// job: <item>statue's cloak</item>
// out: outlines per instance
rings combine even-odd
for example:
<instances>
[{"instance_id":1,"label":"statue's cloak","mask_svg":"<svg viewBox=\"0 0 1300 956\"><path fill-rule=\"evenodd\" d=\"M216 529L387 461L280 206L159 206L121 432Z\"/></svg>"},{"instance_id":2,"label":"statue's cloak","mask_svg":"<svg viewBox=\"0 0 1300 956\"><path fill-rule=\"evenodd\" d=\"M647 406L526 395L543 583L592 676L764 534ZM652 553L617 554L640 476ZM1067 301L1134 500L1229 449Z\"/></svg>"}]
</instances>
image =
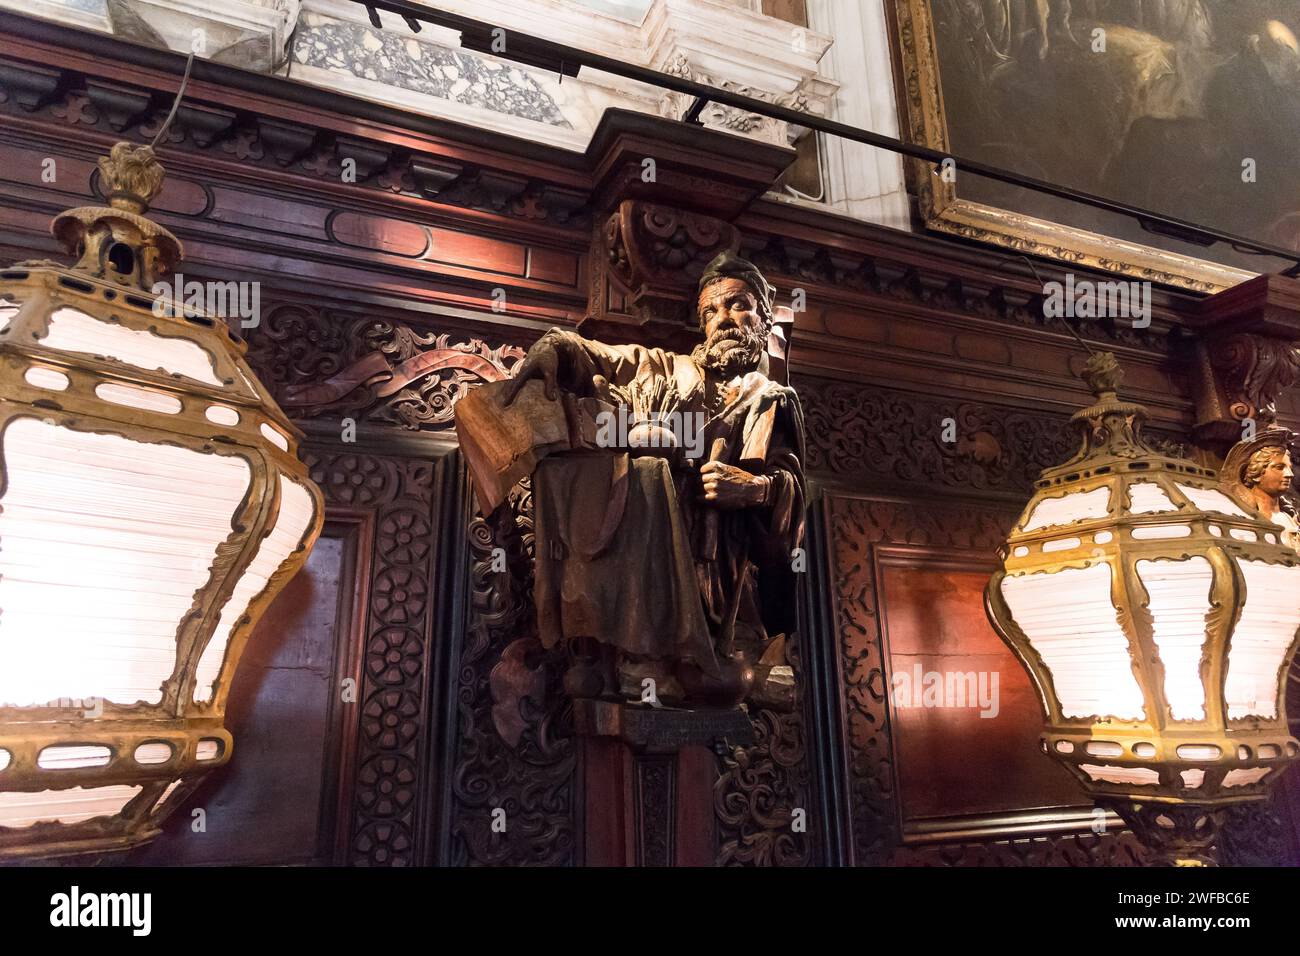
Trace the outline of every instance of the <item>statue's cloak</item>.
<instances>
[{"instance_id":1,"label":"statue's cloak","mask_svg":"<svg viewBox=\"0 0 1300 956\"><path fill-rule=\"evenodd\" d=\"M668 459L600 449L552 454L539 463L533 476L536 547L535 596L541 640L550 647L562 638L591 637L643 657L692 660L709 673L716 673L717 654L741 648L756 656L776 634L788 633L795 625L795 595L792 551L802 540L805 489L801 465L804 449L802 412L795 392L755 371L730 383L720 408L705 417L703 463L718 451L720 460L772 479L770 503L763 507L722 511L704 503L697 469L673 467ZM608 346L555 330L567 353L560 386L577 397L606 396L606 383L618 390L639 389L642 394L663 394L671 380L680 412L705 412L704 373L691 357L638 346Z\"/></svg>"}]
</instances>

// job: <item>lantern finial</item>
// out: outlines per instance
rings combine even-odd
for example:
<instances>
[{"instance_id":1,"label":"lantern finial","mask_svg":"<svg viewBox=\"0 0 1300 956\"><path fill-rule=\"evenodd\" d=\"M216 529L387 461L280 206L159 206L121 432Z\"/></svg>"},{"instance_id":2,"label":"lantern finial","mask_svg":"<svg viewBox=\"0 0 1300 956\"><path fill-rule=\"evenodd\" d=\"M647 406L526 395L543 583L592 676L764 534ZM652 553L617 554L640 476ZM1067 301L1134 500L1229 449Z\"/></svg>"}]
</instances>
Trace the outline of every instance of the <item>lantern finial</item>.
<instances>
[{"instance_id":1,"label":"lantern finial","mask_svg":"<svg viewBox=\"0 0 1300 956\"><path fill-rule=\"evenodd\" d=\"M112 207L142 215L161 190L165 173L151 146L119 142L112 147L109 156L98 159L101 183Z\"/></svg>"},{"instance_id":2,"label":"lantern finial","mask_svg":"<svg viewBox=\"0 0 1300 956\"><path fill-rule=\"evenodd\" d=\"M1147 409L1141 404L1121 400L1117 393L1125 373L1112 352L1099 352L1090 357L1080 375L1097 399L1095 403L1076 412L1071 418L1071 424L1080 429L1082 440L1080 449L1070 460L1059 466L1044 471L1044 479L1074 470L1086 461L1092 464L1103 464L1102 459L1135 459L1149 456L1167 464L1169 459L1149 446L1141 436L1141 426L1147 415Z\"/></svg>"},{"instance_id":3,"label":"lantern finial","mask_svg":"<svg viewBox=\"0 0 1300 956\"><path fill-rule=\"evenodd\" d=\"M1092 353L1080 375L1099 400L1109 396L1113 398L1123 380L1123 370L1112 352Z\"/></svg>"},{"instance_id":4,"label":"lantern finial","mask_svg":"<svg viewBox=\"0 0 1300 956\"><path fill-rule=\"evenodd\" d=\"M119 142L98 163L102 188L110 206L87 206L65 211L54 219L51 231L78 260L72 268L98 278L150 291L158 279L172 271L183 256L181 244L170 231L143 215L162 188L165 173L151 146Z\"/></svg>"}]
</instances>

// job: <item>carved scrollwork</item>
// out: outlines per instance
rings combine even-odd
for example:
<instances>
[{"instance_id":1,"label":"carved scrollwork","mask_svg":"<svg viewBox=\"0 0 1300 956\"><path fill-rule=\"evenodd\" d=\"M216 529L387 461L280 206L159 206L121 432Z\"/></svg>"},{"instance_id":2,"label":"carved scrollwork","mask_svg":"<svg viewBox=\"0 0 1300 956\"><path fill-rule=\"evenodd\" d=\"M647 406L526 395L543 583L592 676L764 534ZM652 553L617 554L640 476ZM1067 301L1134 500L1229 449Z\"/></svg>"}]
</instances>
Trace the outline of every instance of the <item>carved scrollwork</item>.
<instances>
[{"instance_id":1,"label":"carved scrollwork","mask_svg":"<svg viewBox=\"0 0 1300 956\"><path fill-rule=\"evenodd\" d=\"M317 310L294 302L269 307L257 332L250 339L249 361L289 414L306 415L337 414L396 424L411 430L451 428L455 403L475 385L508 377L511 367L524 356L524 349L509 345L492 347L477 339L457 339L449 333L421 332L398 322Z\"/></svg>"},{"instance_id":2,"label":"carved scrollwork","mask_svg":"<svg viewBox=\"0 0 1300 956\"><path fill-rule=\"evenodd\" d=\"M735 252L739 247L739 233L735 227L716 218L681 209L626 199L606 222L604 231L605 255L609 275L629 297L634 309L641 318L688 324L697 283L709 262L722 252Z\"/></svg>"},{"instance_id":3,"label":"carved scrollwork","mask_svg":"<svg viewBox=\"0 0 1300 956\"><path fill-rule=\"evenodd\" d=\"M797 379L808 428L809 470L910 484L921 480L980 490L1010 488L1029 490L1043 468L1067 458L1074 448L1063 416L1018 412L975 403L944 403L891 390Z\"/></svg>"},{"instance_id":4,"label":"carved scrollwork","mask_svg":"<svg viewBox=\"0 0 1300 956\"><path fill-rule=\"evenodd\" d=\"M714 787L715 813L719 827L718 865L787 866L807 866L813 862L813 839L807 821L811 798L810 775L802 714L784 714L761 708L752 716L756 742L750 747L735 746L720 755L720 775ZM797 823L795 810L803 810L802 824Z\"/></svg>"},{"instance_id":5,"label":"carved scrollwork","mask_svg":"<svg viewBox=\"0 0 1300 956\"><path fill-rule=\"evenodd\" d=\"M1275 400L1280 393L1300 380L1300 354L1292 341L1249 333L1237 333L1216 338L1202 345L1202 358L1209 374L1211 389L1202 399L1203 411L1236 423L1248 418L1254 419L1262 428L1276 419Z\"/></svg>"},{"instance_id":6,"label":"carved scrollwork","mask_svg":"<svg viewBox=\"0 0 1300 956\"><path fill-rule=\"evenodd\" d=\"M513 491L509 502L489 519L474 517L469 528L472 569L470 627L462 649L457 687L457 748L452 779L453 817L451 861L454 865L567 865L575 862L575 750L569 726L572 716L558 679L562 667L541 667L545 687L540 701L529 695L512 697L518 713L503 721L501 692L494 701L491 678L507 646L535 635L536 621L532 601L532 511L530 482L524 481ZM508 571L494 570L494 548L505 553ZM503 833L492 825L495 811L503 811L507 824ZM498 728L515 728L513 745Z\"/></svg>"}]
</instances>

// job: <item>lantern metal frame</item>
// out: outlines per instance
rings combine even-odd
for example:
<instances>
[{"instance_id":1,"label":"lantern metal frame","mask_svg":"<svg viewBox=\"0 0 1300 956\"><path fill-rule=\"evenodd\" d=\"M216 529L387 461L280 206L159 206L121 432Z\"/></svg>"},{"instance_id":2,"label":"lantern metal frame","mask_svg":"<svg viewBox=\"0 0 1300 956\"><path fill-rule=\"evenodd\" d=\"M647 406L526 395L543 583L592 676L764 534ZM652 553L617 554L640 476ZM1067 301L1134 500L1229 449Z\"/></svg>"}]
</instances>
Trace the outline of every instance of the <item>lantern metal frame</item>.
<instances>
[{"instance_id":1,"label":"lantern metal frame","mask_svg":"<svg viewBox=\"0 0 1300 956\"><path fill-rule=\"evenodd\" d=\"M219 316L160 302L151 290L156 279L176 266L182 254L178 239L142 215L163 181L151 148L119 143L99 168L111 205L71 210L55 219L53 231L80 260L73 268L43 259L0 269L0 307L18 306L0 332L0 508L10 482L3 455L4 437L13 423L30 417L68 429L178 447L206 455L241 457L249 466L250 482L187 613L178 621L173 673L162 685L160 702L56 701L45 707L0 706L0 747L10 758L0 773L0 792L139 785L142 789L116 814L69 824L49 822L0 829L0 861L121 850L147 842L159 833L161 823L211 770L230 761L234 741L223 725L226 703L240 656L261 615L286 582L303 566L323 524L324 499L296 454L302 437L244 360L247 347ZM210 359L220 387L162 368L151 370L112 357L43 346L53 314L64 307L132 332L195 343ZM210 701L194 701L198 663L219 622L220 613L281 515L280 477L298 484L311 498L313 513L296 545L233 624ZM40 752L51 746L103 746L112 754L105 765L70 769L41 767ZM116 404L95 393L105 382L167 396L181 404L174 413ZM171 758L145 765L134 759L137 746L148 743L169 745ZM58 374L67 384L61 390L28 381L32 368ZM235 424L217 424L207 416L213 405L232 410L239 418Z\"/></svg>"},{"instance_id":2,"label":"lantern metal frame","mask_svg":"<svg viewBox=\"0 0 1300 956\"><path fill-rule=\"evenodd\" d=\"M1224 495L1225 511L1200 506L1178 487L1223 494L1217 473L1191 461L1161 453L1145 443L1140 432L1146 409L1116 397L1121 374L1112 354L1094 356L1084 373L1098 402L1076 413L1070 422L1082 432L1081 448L1069 461L1043 471L1033 495L998 554L1002 564L985 589L986 610L993 627L1023 664L1037 689L1045 723L1039 746L1070 771L1090 797L1115 808L1143 829L1177 831L1185 844L1192 830L1206 830L1205 814L1174 812L1180 806L1210 809L1263 799L1271 782L1300 754L1300 744L1290 735L1285 710L1285 675L1298 646L1294 634L1274 681L1275 716L1228 717L1224 685L1231 658L1231 640L1247 596L1239 559L1287 567L1300 567L1300 557L1280 542L1281 528ZM1017 621L1004 596L1003 582L1012 577L1094 567L1100 562L1110 566L1111 602L1127 643L1132 672L1143 697L1143 720L1104 714L1067 717L1057 693L1054 675ZM1175 719L1166 695L1165 670L1154 635L1149 593L1137 571L1137 561L1186 561L1197 556L1207 559L1213 572L1199 670L1204 695L1204 720ZM1025 529L1044 500L1109 488L1106 515ZM1130 491L1136 482L1153 482L1173 505L1173 510L1132 513ZM1140 784L1096 775L1101 768L1144 769L1156 772L1158 783ZM1266 769L1260 780L1225 787L1230 771ZM1176 524L1191 529L1182 537L1133 537ZM1198 786L1189 786L1183 771L1202 772ZM1200 501L1218 501L1207 493Z\"/></svg>"}]
</instances>

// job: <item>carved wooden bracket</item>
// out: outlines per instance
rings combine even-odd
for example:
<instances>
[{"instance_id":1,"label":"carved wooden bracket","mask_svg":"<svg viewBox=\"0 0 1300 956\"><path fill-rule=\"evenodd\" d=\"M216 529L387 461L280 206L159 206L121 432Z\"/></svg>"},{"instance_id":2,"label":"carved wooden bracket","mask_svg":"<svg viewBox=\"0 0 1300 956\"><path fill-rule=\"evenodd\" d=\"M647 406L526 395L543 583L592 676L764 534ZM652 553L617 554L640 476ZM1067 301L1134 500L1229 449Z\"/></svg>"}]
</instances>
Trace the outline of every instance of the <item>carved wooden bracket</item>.
<instances>
[{"instance_id":1,"label":"carved wooden bracket","mask_svg":"<svg viewBox=\"0 0 1300 956\"><path fill-rule=\"evenodd\" d=\"M1275 403L1280 394L1300 380L1300 281L1273 275L1263 275L1203 301L1199 317L1200 333L1196 341L1195 364L1196 424L1192 438L1203 451L1220 459L1248 428L1248 420L1261 430L1276 419Z\"/></svg>"},{"instance_id":2,"label":"carved wooden bracket","mask_svg":"<svg viewBox=\"0 0 1300 956\"><path fill-rule=\"evenodd\" d=\"M597 232L591 261L595 264L597 292L602 293L584 328L610 323L622 325L635 324L657 341L687 340L697 332L691 311L697 285L708 263L721 252L736 252L741 244L738 229L716 218L680 209L625 199Z\"/></svg>"},{"instance_id":3,"label":"carved wooden bracket","mask_svg":"<svg viewBox=\"0 0 1300 956\"><path fill-rule=\"evenodd\" d=\"M587 157L593 169L593 229L588 312L580 327L583 333L612 342L633 341L688 351L700 338L691 307L703 268L722 251L739 251L741 235L731 223L758 197L767 191L793 159L793 151L620 110L608 110L594 135Z\"/></svg>"}]
</instances>

